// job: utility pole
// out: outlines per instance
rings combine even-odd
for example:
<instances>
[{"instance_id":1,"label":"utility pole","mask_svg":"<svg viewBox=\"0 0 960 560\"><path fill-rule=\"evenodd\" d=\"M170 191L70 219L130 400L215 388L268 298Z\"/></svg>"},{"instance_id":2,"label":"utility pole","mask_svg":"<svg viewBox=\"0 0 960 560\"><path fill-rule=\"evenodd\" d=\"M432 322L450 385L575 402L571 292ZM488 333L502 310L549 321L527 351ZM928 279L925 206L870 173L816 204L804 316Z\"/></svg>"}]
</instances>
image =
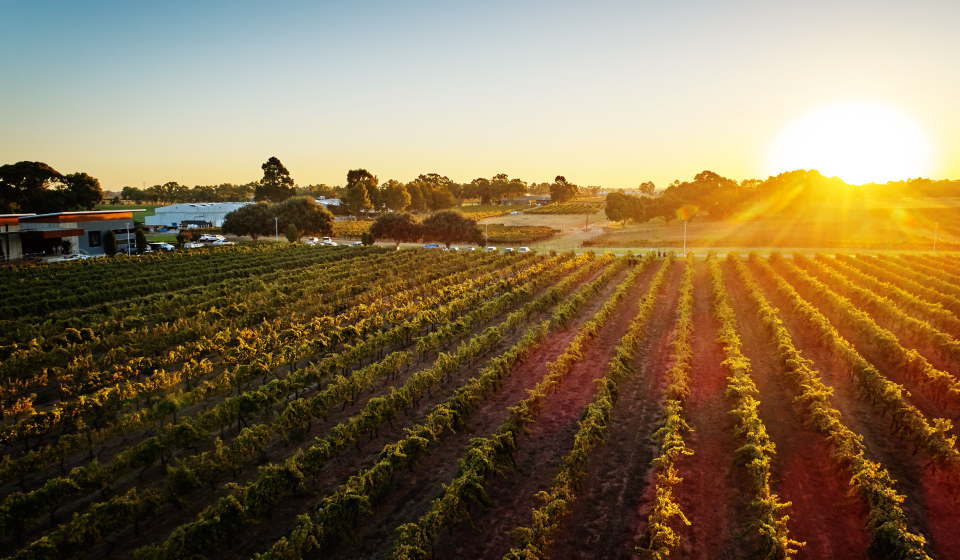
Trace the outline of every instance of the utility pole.
<instances>
[{"instance_id":1,"label":"utility pole","mask_svg":"<svg viewBox=\"0 0 960 560\"><path fill-rule=\"evenodd\" d=\"M130 225L131 224L127 223L127 240L126 238L127 246L127 252L129 257L131 253L130 248L131 250L130 244L131 246L130 237Z\"/></svg>"},{"instance_id":2,"label":"utility pole","mask_svg":"<svg viewBox=\"0 0 960 560\"><path fill-rule=\"evenodd\" d=\"M278 217L275 217L275 235L277 243L279 241L278 228Z\"/></svg>"},{"instance_id":3,"label":"utility pole","mask_svg":"<svg viewBox=\"0 0 960 560\"><path fill-rule=\"evenodd\" d=\"M686 242L687 226L687 222L685 219L684 224L684 248L683 252L684 254L684 258L686 255Z\"/></svg>"}]
</instances>

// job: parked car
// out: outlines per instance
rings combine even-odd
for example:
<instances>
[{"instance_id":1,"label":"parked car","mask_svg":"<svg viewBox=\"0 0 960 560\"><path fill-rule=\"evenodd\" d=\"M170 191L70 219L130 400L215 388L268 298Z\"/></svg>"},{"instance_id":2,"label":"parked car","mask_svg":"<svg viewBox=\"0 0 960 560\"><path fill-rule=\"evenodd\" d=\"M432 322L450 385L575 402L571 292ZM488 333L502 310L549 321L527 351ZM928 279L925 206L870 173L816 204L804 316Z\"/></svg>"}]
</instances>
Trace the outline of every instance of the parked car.
<instances>
[{"instance_id":1,"label":"parked car","mask_svg":"<svg viewBox=\"0 0 960 560\"><path fill-rule=\"evenodd\" d=\"M533 252L527 247L520 247L517 252L520 253L528 253Z\"/></svg>"},{"instance_id":2,"label":"parked car","mask_svg":"<svg viewBox=\"0 0 960 560\"><path fill-rule=\"evenodd\" d=\"M509 213L509 214L514 215L520 214L520 212L518 211L512 211L510 212Z\"/></svg>"},{"instance_id":3,"label":"parked car","mask_svg":"<svg viewBox=\"0 0 960 560\"><path fill-rule=\"evenodd\" d=\"M329 237L323 237L322 240L321 245L324 246L337 246L339 245L335 242Z\"/></svg>"},{"instance_id":4,"label":"parked car","mask_svg":"<svg viewBox=\"0 0 960 560\"><path fill-rule=\"evenodd\" d=\"M439 245L435 243L430 243L425 245L421 248L428 249L438 249L439 247Z\"/></svg>"},{"instance_id":5,"label":"parked car","mask_svg":"<svg viewBox=\"0 0 960 560\"><path fill-rule=\"evenodd\" d=\"M234 242L230 241L228 241L225 239L219 239L211 243L216 246L230 245L234 245Z\"/></svg>"},{"instance_id":6,"label":"parked car","mask_svg":"<svg viewBox=\"0 0 960 560\"><path fill-rule=\"evenodd\" d=\"M186 242L188 243L184 243L183 248L186 249L201 248L205 246L204 244L197 242Z\"/></svg>"},{"instance_id":7,"label":"parked car","mask_svg":"<svg viewBox=\"0 0 960 560\"><path fill-rule=\"evenodd\" d=\"M485 248L485 252L497 252L498 248L492 246L488 246Z\"/></svg>"},{"instance_id":8,"label":"parked car","mask_svg":"<svg viewBox=\"0 0 960 560\"><path fill-rule=\"evenodd\" d=\"M469 248L465 248L465 251L471 252L476 251L476 248L474 247L467 247Z\"/></svg>"},{"instance_id":9,"label":"parked car","mask_svg":"<svg viewBox=\"0 0 960 560\"><path fill-rule=\"evenodd\" d=\"M308 237L304 242L304 244L313 245L319 245L321 244L321 240L317 237Z\"/></svg>"},{"instance_id":10,"label":"parked car","mask_svg":"<svg viewBox=\"0 0 960 560\"><path fill-rule=\"evenodd\" d=\"M148 243L148 245L153 251L158 252L171 251L176 250L174 246L168 243L157 242L155 243Z\"/></svg>"},{"instance_id":11,"label":"parked car","mask_svg":"<svg viewBox=\"0 0 960 560\"><path fill-rule=\"evenodd\" d=\"M226 241L225 237L221 235L205 234L200 236L198 241L202 243L213 243L217 241Z\"/></svg>"},{"instance_id":12,"label":"parked car","mask_svg":"<svg viewBox=\"0 0 960 560\"><path fill-rule=\"evenodd\" d=\"M513 252L513 249L509 247L504 249L504 252Z\"/></svg>"},{"instance_id":13,"label":"parked car","mask_svg":"<svg viewBox=\"0 0 960 560\"><path fill-rule=\"evenodd\" d=\"M351 248L352 247L355 246L359 246L363 245L363 242L361 241L357 241L350 243Z\"/></svg>"},{"instance_id":14,"label":"parked car","mask_svg":"<svg viewBox=\"0 0 960 560\"><path fill-rule=\"evenodd\" d=\"M458 247L454 246L449 248L449 251L455 252L459 252L460 250Z\"/></svg>"}]
</instances>

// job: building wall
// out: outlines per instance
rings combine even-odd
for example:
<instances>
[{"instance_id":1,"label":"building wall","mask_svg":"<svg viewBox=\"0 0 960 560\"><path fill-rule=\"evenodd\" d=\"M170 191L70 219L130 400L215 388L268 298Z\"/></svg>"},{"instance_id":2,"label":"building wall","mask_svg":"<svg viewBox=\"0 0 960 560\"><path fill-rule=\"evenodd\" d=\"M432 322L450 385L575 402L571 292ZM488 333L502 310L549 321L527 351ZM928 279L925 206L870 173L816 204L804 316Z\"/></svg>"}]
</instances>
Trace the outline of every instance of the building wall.
<instances>
[{"instance_id":1,"label":"building wall","mask_svg":"<svg viewBox=\"0 0 960 560\"><path fill-rule=\"evenodd\" d=\"M145 217L145 224L152 227L159 226L179 226L182 221L204 221L213 223L215 227L221 227L227 214L249 203L209 203L207 204L178 204L157 208L154 216Z\"/></svg>"},{"instance_id":2,"label":"building wall","mask_svg":"<svg viewBox=\"0 0 960 560\"><path fill-rule=\"evenodd\" d=\"M85 230L86 234L72 238L63 238L73 240L73 245L74 249L80 249L92 255L101 255L105 253L103 245L107 231L112 230L122 230L124 233L117 234L118 245L122 251L125 251L127 236L126 232L129 223L130 226L129 236L132 241L135 237L135 232L132 221L122 220L112 220L108 221L86 222L78 223L78 227ZM92 244L91 241L96 241L99 240L97 245ZM91 232L95 232L97 235L91 237Z\"/></svg>"}]
</instances>

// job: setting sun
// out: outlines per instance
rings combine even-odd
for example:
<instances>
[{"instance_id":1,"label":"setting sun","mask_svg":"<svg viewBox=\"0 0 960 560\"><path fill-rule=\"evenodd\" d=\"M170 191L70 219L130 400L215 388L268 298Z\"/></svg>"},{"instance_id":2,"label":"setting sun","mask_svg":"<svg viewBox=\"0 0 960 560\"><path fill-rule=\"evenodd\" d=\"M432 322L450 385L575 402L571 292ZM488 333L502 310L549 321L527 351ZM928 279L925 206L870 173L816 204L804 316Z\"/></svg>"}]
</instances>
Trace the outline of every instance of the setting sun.
<instances>
[{"instance_id":1,"label":"setting sun","mask_svg":"<svg viewBox=\"0 0 960 560\"><path fill-rule=\"evenodd\" d=\"M771 167L774 173L788 169L816 169L826 176L836 176L851 184L894 181L925 175L929 172L929 145L924 133L918 125L906 115L890 107L875 103L859 102L845 102L822 107L811 112L791 124L775 143L772 150Z\"/></svg>"}]
</instances>

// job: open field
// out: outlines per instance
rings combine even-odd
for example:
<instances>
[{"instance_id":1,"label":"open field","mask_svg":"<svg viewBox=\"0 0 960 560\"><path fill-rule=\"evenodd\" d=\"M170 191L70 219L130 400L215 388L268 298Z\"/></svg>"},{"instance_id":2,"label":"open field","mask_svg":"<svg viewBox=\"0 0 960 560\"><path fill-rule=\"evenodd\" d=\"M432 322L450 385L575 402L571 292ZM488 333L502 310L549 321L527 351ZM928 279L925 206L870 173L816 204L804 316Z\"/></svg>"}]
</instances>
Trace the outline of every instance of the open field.
<instances>
[{"instance_id":1,"label":"open field","mask_svg":"<svg viewBox=\"0 0 960 560\"><path fill-rule=\"evenodd\" d=\"M0 304L0 366L3 409L0 516L3 554L17 558L249 558L264 552L270 558L632 558L642 549L665 547L677 558L782 557L797 548L796 558L960 557L960 463L952 421L960 415L960 256L910 256L631 258L602 254L485 254L358 247L321 248L280 243L0 270L8 290Z\"/></svg>"}]
</instances>

